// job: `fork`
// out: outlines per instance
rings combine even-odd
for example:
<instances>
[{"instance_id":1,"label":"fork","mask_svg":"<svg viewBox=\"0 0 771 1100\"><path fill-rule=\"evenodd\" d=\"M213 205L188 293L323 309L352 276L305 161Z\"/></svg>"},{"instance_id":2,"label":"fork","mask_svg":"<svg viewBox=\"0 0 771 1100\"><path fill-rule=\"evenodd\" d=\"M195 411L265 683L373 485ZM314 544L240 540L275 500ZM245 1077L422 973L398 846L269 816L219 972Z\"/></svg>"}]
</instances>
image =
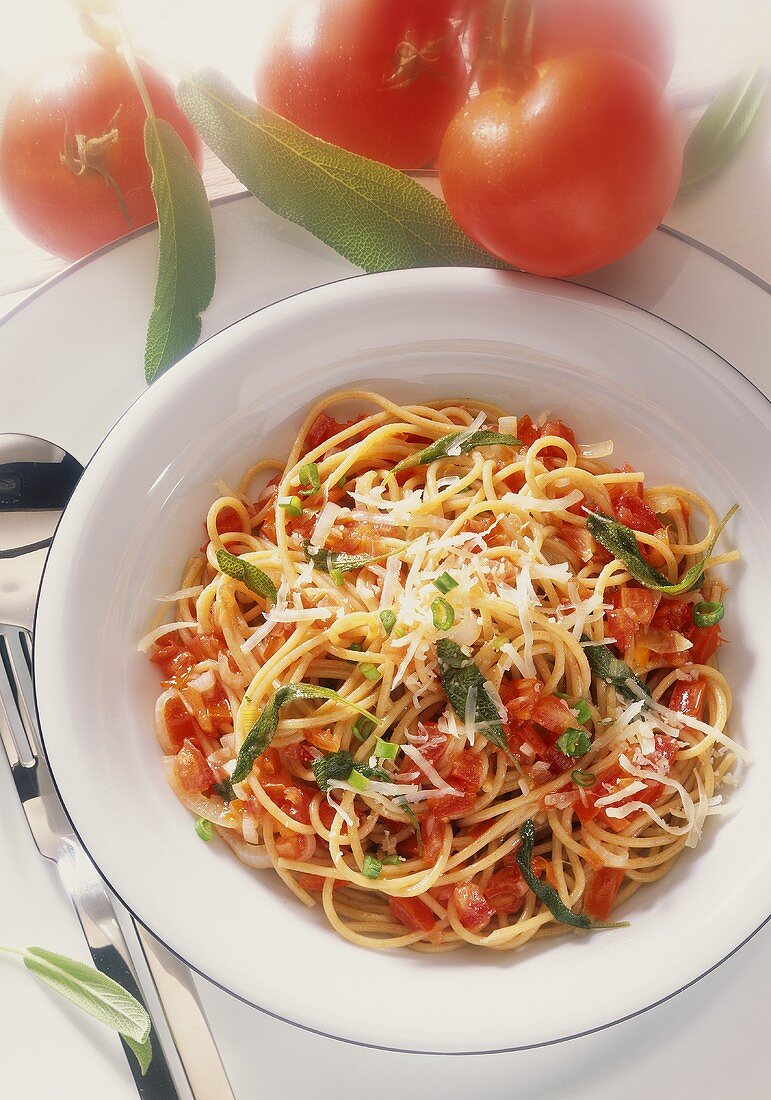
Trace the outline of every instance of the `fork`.
<instances>
[{"instance_id":1,"label":"fork","mask_svg":"<svg viewBox=\"0 0 771 1100\"><path fill-rule=\"evenodd\" d=\"M61 879L73 903L95 966L124 987L144 1005L145 999L139 987L127 945L105 887L73 831L59 800L50 771L40 748L35 718L30 705L32 690L29 636L24 629L0 623L0 737L35 844L42 855L56 864ZM126 1043L121 1039L140 1097L152 1100L179 1100L179 1093L155 1032L152 1061L146 1075L142 1076L137 1060Z\"/></svg>"}]
</instances>

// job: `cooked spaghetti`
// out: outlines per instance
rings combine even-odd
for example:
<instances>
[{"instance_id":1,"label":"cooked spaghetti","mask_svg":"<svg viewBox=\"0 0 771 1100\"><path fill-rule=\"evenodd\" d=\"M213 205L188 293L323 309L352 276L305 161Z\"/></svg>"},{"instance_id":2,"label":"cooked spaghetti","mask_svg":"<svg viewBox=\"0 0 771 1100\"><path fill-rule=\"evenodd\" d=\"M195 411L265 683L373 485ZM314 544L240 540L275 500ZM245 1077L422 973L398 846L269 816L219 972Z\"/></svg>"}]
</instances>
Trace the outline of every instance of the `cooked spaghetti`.
<instances>
[{"instance_id":1,"label":"cooked spaghetti","mask_svg":"<svg viewBox=\"0 0 771 1100\"><path fill-rule=\"evenodd\" d=\"M437 951L469 944L503 950L570 928L599 928L640 886L664 876L684 849L697 845L707 817L723 811L721 787L734 783L732 768L747 753L724 733L731 705L730 687L715 665L725 589L713 569L738 555L713 552L722 525L706 500L679 485L646 486L641 471L610 466L611 441L582 446L561 420L515 415L474 399L401 406L375 393L349 392L327 397L308 414L287 461L258 461L234 491L222 486L206 517L206 541L140 646L164 672L154 719L168 781L205 839L216 834L251 868L272 868L302 904L320 905L334 929L354 944ZM340 423L327 411L336 404L360 409L364 414Z\"/></svg>"}]
</instances>

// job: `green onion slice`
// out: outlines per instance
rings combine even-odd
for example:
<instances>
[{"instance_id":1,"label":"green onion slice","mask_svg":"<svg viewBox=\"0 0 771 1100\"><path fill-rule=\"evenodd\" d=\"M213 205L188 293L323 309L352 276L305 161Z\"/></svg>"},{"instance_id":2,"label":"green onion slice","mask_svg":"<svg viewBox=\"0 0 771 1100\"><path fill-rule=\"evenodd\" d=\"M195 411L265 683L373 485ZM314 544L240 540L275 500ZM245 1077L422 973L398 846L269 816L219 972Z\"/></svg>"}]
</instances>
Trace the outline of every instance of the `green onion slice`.
<instances>
[{"instance_id":1,"label":"green onion slice","mask_svg":"<svg viewBox=\"0 0 771 1100\"><path fill-rule=\"evenodd\" d=\"M299 472L299 480L304 489L301 496L309 496L320 490L321 484L317 463L308 463L301 468Z\"/></svg>"},{"instance_id":2,"label":"green onion slice","mask_svg":"<svg viewBox=\"0 0 771 1100\"><path fill-rule=\"evenodd\" d=\"M701 601L693 606L693 621L697 627L710 627L715 625L723 619L724 615L724 607L722 602Z\"/></svg>"},{"instance_id":3,"label":"green onion slice","mask_svg":"<svg viewBox=\"0 0 771 1100\"><path fill-rule=\"evenodd\" d=\"M378 738L374 748L374 754L377 758L390 760L394 760L398 754L399 744L389 742Z\"/></svg>"},{"instance_id":4,"label":"green onion slice","mask_svg":"<svg viewBox=\"0 0 771 1100\"><path fill-rule=\"evenodd\" d=\"M376 665L369 663L361 663L359 668L363 675L369 680L374 682L380 679L382 675L381 671Z\"/></svg>"},{"instance_id":5,"label":"green onion slice","mask_svg":"<svg viewBox=\"0 0 771 1100\"><path fill-rule=\"evenodd\" d=\"M431 609L434 627L438 630L445 631L449 630L453 626L455 619L455 612L453 608L446 600L441 597L436 597L431 605Z\"/></svg>"},{"instance_id":6,"label":"green onion slice","mask_svg":"<svg viewBox=\"0 0 771 1100\"><path fill-rule=\"evenodd\" d=\"M556 748L565 755L573 757L579 757L585 755L591 747L591 740L586 730L574 728L568 728L556 741Z\"/></svg>"},{"instance_id":7,"label":"green onion slice","mask_svg":"<svg viewBox=\"0 0 771 1100\"><path fill-rule=\"evenodd\" d=\"M301 517L303 513L302 503L299 496L293 495L294 496L278 498L277 502L279 506L286 511L288 515L295 517Z\"/></svg>"},{"instance_id":8,"label":"green onion slice","mask_svg":"<svg viewBox=\"0 0 771 1100\"><path fill-rule=\"evenodd\" d=\"M368 788L369 784L369 779L354 767L347 777L347 780L357 791L362 792Z\"/></svg>"},{"instance_id":9,"label":"green onion slice","mask_svg":"<svg viewBox=\"0 0 771 1100\"><path fill-rule=\"evenodd\" d=\"M364 876L370 879L377 879L381 873L383 864L380 860L370 855L365 855L362 866L362 872Z\"/></svg>"},{"instance_id":10,"label":"green onion slice","mask_svg":"<svg viewBox=\"0 0 771 1100\"><path fill-rule=\"evenodd\" d=\"M585 725L591 718L591 711L587 702L583 699L579 699L571 708L576 714L581 725Z\"/></svg>"},{"instance_id":11,"label":"green onion slice","mask_svg":"<svg viewBox=\"0 0 771 1100\"><path fill-rule=\"evenodd\" d=\"M195 830L198 836L204 841L208 841L212 840L215 834L214 826L212 822L204 818L199 817L195 822Z\"/></svg>"},{"instance_id":12,"label":"green onion slice","mask_svg":"<svg viewBox=\"0 0 771 1100\"><path fill-rule=\"evenodd\" d=\"M362 742L366 740L371 734L375 728L377 723L363 716L359 716L354 723L352 727L352 732L357 741Z\"/></svg>"},{"instance_id":13,"label":"green onion slice","mask_svg":"<svg viewBox=\"0 0 771 1100\"><path fill-rule=\"evenodd\" d=\"M394 866L406 861L404 857L398 855L398 854L394 854L385 857L380 861L383 866Z\"/></svg>"},{"instance_id":14,"label":"green onion slice","mask_svg":"<svg viewBox=\"0 0 771 1100\"><path fill-rule=\"evenodd\" d=\"M452 577L447 571L443 571L433 582L436 588L445 595L457 587L459 582Z\"/></svg>"},{"instance_id":15,"label":"green onion slice","mask_svg":"<svg viewBox=\"0 0 771 1100\"><path fill-rule=\"evenodd\" d=\"M391 609L385 609L378 614L386 634L390 635L396 622L396 613Z\"/></svg>"},{"instance_id":16,"label":"green onion slice","mask_svg":"<svg viewBox=\"0 0 771 1100\"><path fill-rule=\"evenodd\" d=\"M596 777L594 773L578 769L571 771L571 777L574 783L580 787L592 787L596 781Z\"/></svg>"}]
</instances>

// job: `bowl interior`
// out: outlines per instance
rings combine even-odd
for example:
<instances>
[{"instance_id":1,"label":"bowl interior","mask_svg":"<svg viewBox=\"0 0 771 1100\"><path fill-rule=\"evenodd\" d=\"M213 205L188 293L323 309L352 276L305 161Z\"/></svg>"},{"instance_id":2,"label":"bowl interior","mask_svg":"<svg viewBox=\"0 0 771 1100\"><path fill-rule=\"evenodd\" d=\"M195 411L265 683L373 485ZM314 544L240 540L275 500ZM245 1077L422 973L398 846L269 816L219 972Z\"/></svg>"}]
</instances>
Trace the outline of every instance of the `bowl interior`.
<instances>
[{"instance_id":1,"label":"bowl interior","mask_svg":"<svg viewBox=\"0 0 771 1100\"><path fill-rule=\"evenodd\" d=\"M769 453L769 405L739 374L697 342L651 315L582 288L491 272L455 270L401 272L349 280L278 304L222 332L155 384L124 416L89 465L57 532L45 572L36 622L35 681L43 735L55 778L76 828L102 873L138 918L192 965L230 991L285 1019L344 1039L401 1049L446 1052L507 1049L550 1041L611 1023L668 996L720 961L771 913L771 849L765 827L765 793L771 773L771 748L765 733L762 658L769 613L769 493L763 476ZM731 816L708 823L702 846L685 854L669 877L640 891L627 906L631 928L543 942L511 954L464 950L437 957L407 952L364 952L337 938L318 910L304 910L270 872L250 872L221 843L202 844L164 781L151 723L158 673L135 649L156 609L156 596L176 589L186 559L202 541L202 522L219 478L234 484L259 457L285 455L305 412L319 395L341 389L377 390L399 401L471 396L492 400L514 413L554 410L586 442L614 438L616 458L645 470L648 484L678 481L698 489L723 513L736 500L741 506L723 545L742 549L743 561L724 570L730 586L721 663L736 695L731 729L757 758L730 796ZM468 1003L485 1004L483 1014L464 1011Z\"/></svg>"}]
</instances>

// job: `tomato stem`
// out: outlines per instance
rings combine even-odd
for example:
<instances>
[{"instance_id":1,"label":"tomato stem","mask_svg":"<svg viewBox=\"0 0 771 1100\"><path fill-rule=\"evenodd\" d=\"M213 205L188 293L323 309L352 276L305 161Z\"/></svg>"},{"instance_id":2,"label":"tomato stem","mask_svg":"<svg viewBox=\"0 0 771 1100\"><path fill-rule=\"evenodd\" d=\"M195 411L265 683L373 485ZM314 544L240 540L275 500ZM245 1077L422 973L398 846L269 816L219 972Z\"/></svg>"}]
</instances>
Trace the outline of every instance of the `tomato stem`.
<instances>
[{"instance_id":1,"label":"tomato stem","mask_svg":"<svg viewBox=\"0 0 771 1100\"><path fill-rule=\"evenodd\" d=\"M90 171L95 172L111 187L117 199L122 213L128 224L133 225L122 192L116 181L105 165L105 157L108 150L116 144L119 139L119 131L116 125L118 117L122 109L120 105L99 137L88 138L83 134L72 135L69 126L69 119L65 117L64 150L60 155L60 160L75 176L81 176Z\"/></svg>"}]
</instances>

